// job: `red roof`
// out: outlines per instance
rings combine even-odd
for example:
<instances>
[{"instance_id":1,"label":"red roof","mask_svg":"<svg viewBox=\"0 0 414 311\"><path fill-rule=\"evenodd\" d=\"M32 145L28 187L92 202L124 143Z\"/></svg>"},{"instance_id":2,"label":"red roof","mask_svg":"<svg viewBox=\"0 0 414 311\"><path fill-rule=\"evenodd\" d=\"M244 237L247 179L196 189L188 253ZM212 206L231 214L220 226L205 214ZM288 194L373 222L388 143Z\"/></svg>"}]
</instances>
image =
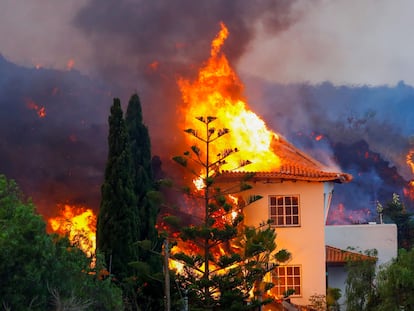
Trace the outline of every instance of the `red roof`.
<instances>
[{"instance_id":1,"label":"red roof","mask_svg":"<svg viewBox=\"0 0 414 311\"><path fill-rule=\"evenodd\" d=\"M336 265L344 265L350 260L364 260L376 261L377 259L378 258L358 253L345 250L326 245L325 247L326 249L326 262L327 264Z\"/></svg>"},{"instance_id":2,"label":"red roof","mask_svg":"<svg viewBox=\"0 0 414 311\"><path fill-rule=\"evenodd\" d=\"M281 165L276 170L269 172L244 172L222 171L222 178L229 179L239 179L246 175L246 173L251 173L254 175L251 181L264 181L277 179L284 180L293 180L316 181L322 182L329 181L340 183L350 182L352 179L352 175L340 172L333 171L308 155L295 147L281 136L279 139L275 139L272 145L275 152L279 157L281 161Z\"/></svg>"}]
</instances>

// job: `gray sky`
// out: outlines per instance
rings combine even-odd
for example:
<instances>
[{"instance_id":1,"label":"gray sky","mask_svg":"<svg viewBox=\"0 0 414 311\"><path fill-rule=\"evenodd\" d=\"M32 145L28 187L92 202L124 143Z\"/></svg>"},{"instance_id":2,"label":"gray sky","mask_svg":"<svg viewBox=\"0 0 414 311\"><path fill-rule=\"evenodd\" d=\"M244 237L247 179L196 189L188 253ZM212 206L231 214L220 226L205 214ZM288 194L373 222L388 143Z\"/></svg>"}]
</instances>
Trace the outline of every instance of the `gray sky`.
<instances>
[{"instance_id":1,"label":"gray sky","mask_svg":"<svg viewBox=\"0 0 414 311\"><path fill-rule=\"evenodd\" d=\"M274 37L258 36L252 43L241 61L240 69L247 72L263 77L271 81L284 82L308 81L313 82L330 81L336 84L389 84L393 85L402 80L409 84L414 85L414 41L412 37L414 26L413 14L414 10L414 1L406 0L355 0L331 1L325 0L310 4L306 7L301 19L282 34Z\"/></svg>"},{"instance_id":2,"label":"gray sky","mask_svg":"<svg viewBox=\"0 0 414 311\"><path fill-rule=\"evenodd\" d=\"M240 73L259 76L270 81L283 82L314 82L329 81L339 84L388 84L393 85L402 80L414 86L414 41L411 36L414 23L412 16L414 9L414 0L347 0L339 1L317 0L302 0L297 2L285 17L292 19L282 31L275 32L267 31L262 16L252 20L250 40L241 53L238 69ZM105 1L79 0L62 1L50 0L0 0L0 52L11 61L28 66L40 65L46 67L65 69L70 58L74 60L74 68L86 73L96 72L95 60L97 52L94 40L96 36L90 28L87 32L84 27L75 26L73 19L82 8L89 5L98 11ZM262 5L263 0L245 2L253 7ZM217 25L203 25L211 28L213 33L217 30ZM135 2L131 0L119 1L125 4ZM235 13L248 15L250 10ZM91 11L85 10L84 15ZM212 38L205 38L208 42ZM91 23L97 20L91 19Z\"/></svg>"}]
</instances>

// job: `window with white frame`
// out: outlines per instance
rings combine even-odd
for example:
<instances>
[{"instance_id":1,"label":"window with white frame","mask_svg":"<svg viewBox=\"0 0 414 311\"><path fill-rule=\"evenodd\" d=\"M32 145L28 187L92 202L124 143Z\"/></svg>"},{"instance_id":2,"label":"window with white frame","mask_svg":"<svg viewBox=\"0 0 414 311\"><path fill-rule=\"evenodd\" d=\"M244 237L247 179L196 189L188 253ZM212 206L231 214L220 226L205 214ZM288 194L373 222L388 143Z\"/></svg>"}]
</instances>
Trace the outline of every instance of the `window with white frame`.
<instances>
[{"instance_id":1,"label":"window with white frame","mask_svg":"<svg viewBox=\"0 0 414 311\"><path fill-rule=\"evenodd\" d=\"M283 297L288 290L294 290L293 296L302 296L301 287L302 282L301 277L301 266L297 265L288 265L286 266L280 266L275 269L272 274L272 281L274 285L272 291L275 295L279 297Z\"/></svg>"},{"instance_id":2,"label":"window with white frame","mask_svg":"<svg viewBox=\"0 0 414 311\"><path fill-rule=\"evenodd\" d=\"M274 226L300 226L299 203L299 195L275 195L273 196L269 196L269 208L270 218Z\"/></svg>"}]
</instances>

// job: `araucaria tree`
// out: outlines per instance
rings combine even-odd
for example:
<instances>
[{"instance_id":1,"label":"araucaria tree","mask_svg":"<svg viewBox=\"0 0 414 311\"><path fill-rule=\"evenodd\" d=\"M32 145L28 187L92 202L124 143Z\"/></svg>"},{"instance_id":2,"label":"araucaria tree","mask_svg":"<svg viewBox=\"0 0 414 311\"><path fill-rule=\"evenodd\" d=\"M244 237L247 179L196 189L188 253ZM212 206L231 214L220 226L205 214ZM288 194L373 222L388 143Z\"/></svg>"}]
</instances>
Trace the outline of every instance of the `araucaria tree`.
<instances>
[{"instance_id":1,"label":"araucaria tree","mask_svg":"<svg viewBox=\"0 0 414 311\"><path fill-rule=\"evenodd\" d=\"M181 228L178 241L178 250L171 255L172 259L183 264L182 270L178 270L176 277L180 287L187 293L191 310L252 310L256 307L267 302L262 293L272 285L263 281L266 274L276 267L276 260L273 255L276 248L275 239L275 232L266 221L257 228L243 226L243 208L261 198L253 195L246 199L241 199L241 192L252 188L248 183L251 174L246 174L245 178L237 184L226 184L220 182L221 168L226 163L226 159L239 150L229 147L218 154L211 155L209 150L213 144L224 135L228 134L229 130L225 128L216 130L211 124L217 118L209 116L195 118L203 124L205 131L198 131L190 128L184 131L194 137L196 142L183 156L177 156L173 159L194 176L195 183L184 187L187 202L202 211L199 215L199 219L190 224L178 224ZM233 169L240 169L251 162L246 159ZM286 259L288 253L283 250Z\"/></svg>"}]
</instances>

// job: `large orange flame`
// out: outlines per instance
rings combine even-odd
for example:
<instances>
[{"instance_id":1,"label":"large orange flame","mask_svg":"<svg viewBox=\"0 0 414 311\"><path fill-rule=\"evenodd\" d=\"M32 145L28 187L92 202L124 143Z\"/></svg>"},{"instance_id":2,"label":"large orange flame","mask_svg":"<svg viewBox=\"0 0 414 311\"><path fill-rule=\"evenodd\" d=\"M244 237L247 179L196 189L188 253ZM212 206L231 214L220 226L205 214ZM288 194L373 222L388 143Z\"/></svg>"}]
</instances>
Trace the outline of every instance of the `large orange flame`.
<instances>
[{"instance_id":1,"label":"large orange flame","mask_svg":"<svg viewBox=\"0 0 414 311\"><path fill-rule=\"evenodd\" d=\"M96 216L91 209L79 206L64 205L61 209L60 215L52 218L48 219L48 223L52 231L61 235L67 236L72 243L77 245L90 257L95 254L96 244Z\"/></svg>"},{"instance_id":2,"label":"large orange flame","mask_svg":"<svg viewBox=\"0 0 414 311\"><path fill-rule=\"evenodd\" d=\"M204 134L203 124L194 118L212 116L217 118L213 126L218 129L227 127L231 133L223 136L210 147L211 154L215 155L229 148L236 148L241 151L227 159L227 164L221 168L225 170L231 170L238 167L240 163L246 160L253 162L244 169L248 171L270 171L280 166L280 159L272 149L272 141L278 139L278 135L268 129L264 121L249 109L243 95L243 86L237 75L230 65L225 55L221 52L221 48L229 33L226 27L222 22L221 29L216 38L212 41L210 57L198 73L198 77L194 82L181 78L178 82L184 104L183 114L185 126Z\"/></svg>"},{"instance_id":3,"label":"large orange flame","mask_svg":"<svg viewBox=\"0 0 414 311\"><path fill-rule=\"evenodd\" d=\"M410 150L406 156L406 162L407 164L410 168L413 174L414 174L414 149L412 150ZM410 197L413 201L414 199L414 180L411 180L409 183L408 187L404 188L404 195Z\"/></svg>"}]
</instances>

